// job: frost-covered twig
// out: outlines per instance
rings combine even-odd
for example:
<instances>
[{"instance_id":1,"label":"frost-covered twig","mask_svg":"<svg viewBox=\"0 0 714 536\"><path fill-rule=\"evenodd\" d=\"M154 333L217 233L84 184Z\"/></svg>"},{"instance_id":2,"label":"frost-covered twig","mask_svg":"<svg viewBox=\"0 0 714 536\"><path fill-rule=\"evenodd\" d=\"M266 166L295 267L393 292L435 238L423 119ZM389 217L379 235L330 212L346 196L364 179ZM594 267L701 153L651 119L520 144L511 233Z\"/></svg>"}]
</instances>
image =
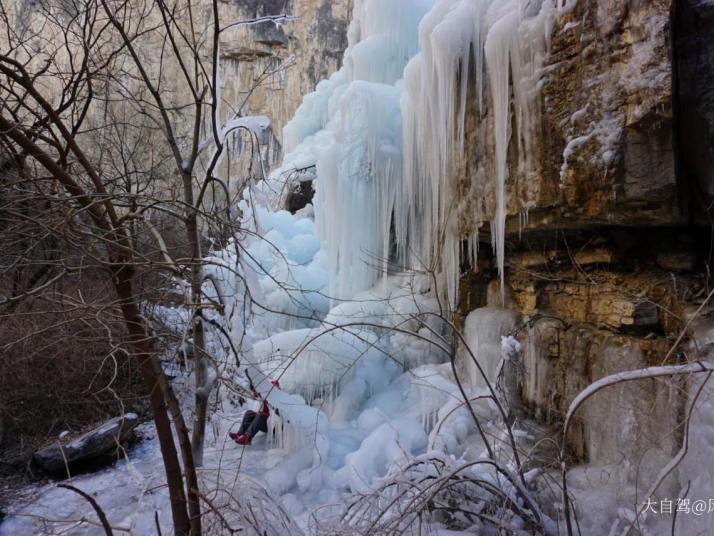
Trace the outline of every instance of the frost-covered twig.
<instances>
[{"instance_id":1,"label":"frost-covered twig","mask_svg":"<svg viewBox=\"0 0 714 536\"><path fill-rule=\"evenodd\" d=\"M709 372L698 388L692 399L685 418L684 429L684 437L682 446L678 452L661 470L656 480L651 486L641 502L636 514L635 518L627 529L623 532L623 536L628 536L632 530L646 511L648 500L651 498L667 476L680 464L688 452L689 446L689 439L691 418L697 402L702 392L712 375L712 372Z\"/></svg>"},{"instance_id":2,"label":"frost-covered twig","mask_svg":"<svg viewBox=\"0 0 714 536\"><path fill-rule=\"evenodd\" d=\"M199 497L208 505L207 534L222 533L227 532L231 534L248 532L257 534L274 536L291 535L301 535L302 531L284 509L279 500L257 481L243 473L236 473L235 478L232 482L223 482L219 475L213 485L204 486L204 490ZM215 515L216 519L209 519Z\"/></svg>"},{"instance_id":3,"label":"frost-covered twig","mask_svg":"<svg viewBox=\"0 0 714 536\"><path fill-rule=\"evenodd\" d=\"M563 433L567 434L568 428L574 414L585 401L599 391L607 387L624 382L658 377L696 373L709 372L714 371L714 365L710 363L699 361L683 365L659 366L622 372L610 375L600 379L590 385L584 390L580 392L570 405L566 416Z\"/></svg>"},{"instance_id":4,"label":"frost-covered twig","mask_svg":"<svg viewBox=\"0 0 714 536\"><path fill-rule=\"evenodd\" d=\"M621 383L638 380L667 376L672 376L707 372L711 374L714 369L714 364L700 361L681 365L651 367L618 373L607 376L593 383L584 390L580 392L570 405L564 422L560 453L561 463L562 493L564 513L568 535L573 536L572 520L570 518L570 505L567 490L567 466L565 455L566 439L569 427L574 415L582 404L593 395L605 388Z\"/></svg>"},{"instance_id":5,"label":"frost-covered twig","mask_svg":"<svg viewBox=\"0 0 714 536\"><path fill-rule=\"evenodd\" d=\"M552 525L541 512L527 490L521 487L518 478L493 461L484 459L468 462L458 461L449 456L433 452L416 459L404 466L393 468L379 487L369 494L362 495L346 509L338 526L332 525L316 528L343 533L354 527L361 534L405 534L418 521L434 521L446 515L454 526L470 530L484 524L502 530L510 525L526 527L538 534L553 534ZM495 473L506 477L507 484L499 484L495 478Z\"/></svg>"},{"instance_id":6,"label":"frost-covered twig","mask_svg":"<svg viewBox=\"0 0 714 536\"><path fill-rule=\"evenodd\" d=\"M240 531L240 529L236 529L232 527L221 511L207 496L203 494L198 490L194 488L192 490L210 509L218 518L225 529L229 531L230 535Z\"/></svg>"}]
</instances>

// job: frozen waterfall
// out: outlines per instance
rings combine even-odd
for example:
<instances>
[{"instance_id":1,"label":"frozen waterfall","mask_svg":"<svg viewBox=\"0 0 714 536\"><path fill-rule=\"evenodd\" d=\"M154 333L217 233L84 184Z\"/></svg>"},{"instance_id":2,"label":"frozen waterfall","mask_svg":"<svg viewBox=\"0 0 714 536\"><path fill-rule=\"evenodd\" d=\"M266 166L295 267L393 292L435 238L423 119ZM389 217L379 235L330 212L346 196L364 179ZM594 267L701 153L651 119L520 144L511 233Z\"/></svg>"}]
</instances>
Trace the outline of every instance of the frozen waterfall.
<instances>
[{"instance_id":1,"label":"frozen waterfall","mask_svg":"<svg viewBox=\"0 0 714 536\"><path fill-rule=\"evenodd\" d=\"M285 129L287 154L283 166L271 175L278 182L293 170L316 166L315 219L322 249L327 253L331 297L345 300L371 287L388 272L390 259L397 267L438 273L441 292L453 306L456 302L462 241L477 242L471 231L458 228L455 165L464 151L466 110L473 105L480 116L487 108L493 111L495 128L478 133L481 138L493 136L495 174L476 173L471 190L487 196L494 191L496 212L490 216L491 234L500 272L504 264L505 223L508 210L508 149L515 137L519 170L528 169L532 142L531 129L537 109L538 80L556 10L552 0L535 1L517 0L363 0L356 3L343 68L309 95ZM488 219L480 210L484 200L476 203L476 222Z\"/></svg>"},{"instance_id":2,"label":"frozen waterfall","mask_svg":"<svg viewBox=\"0 0 714 536\"><path fill-rule=\"evenodd\" d=\"M463 241L478 242L458 227L456 169L461 154L465 152L467 113L492 114L495 128L479 126L477 135L494 147L494 174L476 173L470 191L483 193L476 207L495 195L495 212L475 214L478 223L490 219L499 266L502 271L510 148L516 147L518 167L527 168L537 96L539 71L555 9L551 1L443 0L357 0L342 68L308 95L283 133L288 155L268 180L252 186L244 195L241 227L255 234L244 251L239 283L258 305L241 340L246 351L242 360L257 388L280 411L273 446L286 460L271 468L265 480L280 495L297 488L306 503L319 503L325 490L369 491L374 481L407 460L430 451L462 456L469 448L474 457L491 448L471 413L477 410L487 423L497 412L488 394L502 362L501 337L514 329L515 317L493 303L468 315L466 340L479 362L477 366L461 356L463 381L456 377L445 305L455 306ZM295 214L280 209L287 181L314 180L314 202ZM235 285L224 292L238 319L245 305ZM281 378L282 392L271 388L269 378ZM494 420L488 424L497 438L502 432ZM225 262L231 265L237 253L228 251Z\"/></svg>"},{"instance_id":3,"label":"frozen waterfall","mask_svg":"<svg viewBox=\"0 0 714 536\"><path fill-rule=\"evenodd\" d=\"M504 230L507 209L508 147L517 146L519 167L527 167L539 71L555 9L551 1L443 0L360 0L355 6L343 68L308 94L284 132L287 156L267 181L251 187L242 204L243 226L261 237L249 245L244 278L253 296L266 306L244 340L251 351L246 361L262 394L281 408L277 445L295 459L288 480L268 478L270 486L280 493L297 485L302 493L314 493L323 487L364 492L398 460L434 448L453 453L480 443L451 364L444 303L456 304L462 241L469 239L457 225L456 163L465 150L467 110L492 111L496 129L484 128L477 134L495 148L495 175L476 174L472 190L498 198L492 220L494 247L502 271ZM481 393L496 376L501 359L501 337L514 327L514 318L493 304L469 315L466 336L482 367L466 366L464 382L471 395ZM286 181L313 180L316 192L313 204L293 215L278 209ZM299 438L319 437L319 456L312 456ZM286 392L277 394L266 380L279 377ZM472 404L490 416L489 402Z\"/></svg>"}]
</instances>

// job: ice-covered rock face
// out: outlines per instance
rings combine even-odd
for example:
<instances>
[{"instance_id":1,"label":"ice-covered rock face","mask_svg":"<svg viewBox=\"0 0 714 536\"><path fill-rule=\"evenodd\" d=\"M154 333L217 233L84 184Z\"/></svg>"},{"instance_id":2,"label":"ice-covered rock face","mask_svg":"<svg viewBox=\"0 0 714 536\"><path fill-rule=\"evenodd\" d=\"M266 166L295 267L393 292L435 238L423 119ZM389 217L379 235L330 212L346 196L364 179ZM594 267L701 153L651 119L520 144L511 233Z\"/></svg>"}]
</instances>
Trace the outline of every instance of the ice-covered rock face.
<instances>
[{"instance_id":1,"label":"ice-covered rock face","mask_svg":"<svg viewBox=\"0 0 714 536\"><path fill-rule=\"evenodd\" d=\"M490 220L493 246L498 259L499 271L503 272L506 209L508 198L506 183L510 173L507 165L511 138L517 141L522 169L528 164L532 153L532 125L537 119L537 103L538 79L556 9L550 0L544 2L496 1L458 2L438 1L420 26L421 52L410 64L405 74L406 91L401 102L404 121L405 207L397 217L397 236L406 247L411 247L427 266L439 266L443 272L447 295L455 304L459 271L460 241L470 237L474 255L480 222ZM480 156L482 168L488 166L490 172L471 175L470 202L475 211L475 224L465 233L460 232L458 185L455 176L463 154L475 150L465 144L468 127L476 147L487 145L494 147L494 153ZM493 123L466 123L466 110L477 110L477 115L486 108L493 111ZM480 208L491 200L490 193L495 193L495 209L485 214Z\"/></svg>"},{"instance_id":2,"label":"ice-covered rock face","mask_svg":"<svg viewBox=\"0 0 714 536\"><path fill-rule=\"evenodd\" d=\"M391 465L428 447L461 454L474 435L443 352L428 342L434 334L428 327L409 326L421 339L405 333L391 334L375 325L399 326L400 321L420 310L436 314L443 303L455 303L466 239L474 258L480 239L491 239L494 251L493 273L500 272L490 297L466 308L465 339L475 358L462 346L458 360L468 388L479 390L494 382L503 358L503 335L518 332L521 340L507 339L517 367L508 397L521 388L520 414L555 424L579 390L611 371L643 366L664 342L640 339L632 330L671 328L650 305L618 288L552 281L535 283L529 269L541 267L535 251L506 254L504 243L509 232L557 227L679 221L671 195L675 182L670 128L671 72L667 53L667 2L620 4L552 1L486 0L365 0L356 2L343 69L318 84L283 131L287 157L269 181L257 186L242 208L249 228L272 242L249 245L257 280L251 291L275 311L299 312L306 317L286 324L264 314L253 334L253 364L263 375L282 376L284 392L268 394L277 405L287 404L278 442L294 458L287 481L275 469L267 479L276 492L330 488L364 491ZM624 485L650 477L676 444L666 430L674 428L682 398L666 388L642 386L635 390L622 388L584 408L569 437L573 453L599 467L619 466L618 482ZM282 205L274 195L288 175L315 182L314 206L297 215L271 210ZM408 290L386 278L390 261L435 274L441 303L427 293L434 280ZM591 267L614 263L617 256L602 241L596 250L568 252L567 261L577 266L575 280ZM652 434L664 437L647 463L636 468L637 451L653 443ZM529 316L546 310L546 318L519 330L515 311ZM306 451L302 438L318 436L318 458ZM504 269L510 261L507 283L514 287L511 304L505 298ZM643 416L647 407L657 407L657 416ZM617 497L630 501L629 487ZM408 308L417 294L417 310ZM338 325L346 329L322 335Z\"/></svg>"},{"instance_id":3,"label":"ice-covered rock face","mask_svg":"<svg viewBox=\"0 0 714 536\"><path fill-rule=\"evenodd\" d=\"M498 174L504 162L498 146L481 137L482 128L500 130L497 97L484 99L482 109L471 100L466 112L466 149L457 165L460 200L458 220L460 233L465 238L480 224L505 211L505 234L567 227L578 228L605 225L679 224L686 217L678 188L690 179L676 173L674 143L677 121L672 118L677 87L672 83L675 64L670 52L674 35L670 0L648 2L556 2L552 27L547 33L547 46L540 69L532 71L538 91L536 96L511 93L515 103L526 97L533 99L524 117L515 109L514 128L508 147L505 207L499 204L500 192L477 177ZM468 91L477 94L482 90L474 81ZM700 58L698 68L708 72L707 61ZM700 137L690 148L694 154L704 138ZM492 79L485 92L495 92ZM493 238L503 231L492 228Z\"/></svg>"},{"instance_id":4,"label":"ice-covered rock face","mask_svg":"<svg viewBox=\"0 0 714 536\"><path fill-rule=\"evenodd\" d=\"M506 236L512 232L601 225L676 224L684 220L678 202L673 150L671 34L669 26L671 2L483 1L439 0L412 4L425 10L418 24L402 16L400 23L385 27L374 16L378 7L393 16L405 2L357 2L344 68L308 97L285 132L292 148L280 173L315 165L316 188L315 213L321 248L328 259L329 295L347 300L375 284L389 268L387 260L436 271L440 294L455 304L464 239L475 255L480 238L491 238L503 290ZM561 339L572 343L576 358L561 358L561 341L524 339L525 377L521 384L526 402L545 412L558 413L585 385L608 373L614 365L636 368L645 365L650 345L629 334L599 347L579 349L593 340L609 341L606 329L624 330L652 324L649 314L643 319L641 304L630 299L607 303L605 293L584 303L572 301L566 324L554 318L548 333L567 332L570 320L590 324L585 331L574 330ZM676 407L682 400L662 389L644 386L635 397L624 390L583 412L583 424L572 439L578 454L596 464L617 464L621 452L632 463L636 450L653 438L627 440L644 429L663 435L676 425ZM491 379L500 360L499 337L515 327L513 315L499 308L483 308L469 314L465 328L468 341ZM515 306L530 313L542 306L558 310L558 292L542 292L551 300ZM365 431L379 429L380 417L369 407L358 418ZM659 422L643 416L643 399L658 407ZM650 477L664 458L655 455L640 469ZM483 388L483 377L477 368L467 366L472 385ZM623 482L635 479L630 465L621 474ZM657 447L666 454L675 444L665 441ZM621 429L620 435L607 435L608 425ZM608 404L613 401L626 410L616 411ZM344 392L360 393L358 384ZM412 49L410 58L399 54ZM359 466L361 456L351 458Z\"/></svg>"},{"instance_id":5,"label":"ice-covered rock face","mask_svg":"<svg viewBox=\"0 0 714 536\"><path fill-rule=\"evenodd\" d=\"M268 181L255 186L242 204L244 226L270 242L256 241L247 247L252 259L245 265L256 273L265 301L286 312L289 302L302 300L299 278L314 273L317 261L327 264L323 292L334 301L328 314L315 310L317 324L282 332L287 326L260 321L266 337L254 344L248 358L257 375L281 378L283 389L297 397L291 411L300 408L284 430L298 427L299 415L316 411L330 420L318 433L325 436L328 460L336 448L342 459L329 468L317 461L312 467L316 480L295 479L306 490L326 480L336 487L362 491L400 457L423 450L429 443L459 454L472 430L469 413L458 405L463 393L457 388L448 357L451 350L437 315L444 312L443 297L454 303L458 273L458 235L452 217L455 198L453 159L463 148L469 81L476 78L482 87L478 99L489 100L488 81L493 79L505 93L497 103L502 130L481 132L507 155L510 115L518 116L518 125L531 123L528 110L536 92L534 71L541 60L554 8L552 3L445 0L364 0L356 3L343 67L308 95L283 133L290 153ZM501 336L514 328L514 316L504 309L486 308L469 317L467 338L484 368L467 371L473 379L466 388L476 393L494 380L501 357ZM314 181L314 234L319 238L320 252L308 251L301 242L315 244L290 228L305 224L300 216L269 209L286 176L308 174ZM389 276L390 260L422 271L434 270L439 289L430 276ZM352 428L354 447L334 436L341 427ZM506 185L505 156L500 174L482 180ZM271 280L296 282L296 292L272 285ZM365 454L377 448L385 457L375 459ZM300 449L288 431L286 445ZM513 91L520 97L514 105L507 96ZM523 145L530 145L524 125ZM406 443L397 448L395 437Z\"/></svg>"},{"instance_id":6,"label":"ice-covered rock face","mask_svg":"<svg viewBox=\"0 0 714 536\"><path fill-rule=\"evenodd\" d=\"M388 269L390 254L403 264L440 273L443 293L454 305L457 293L460 233L458 228L455 165L465 148L466 112L470 101L495 110L496 129L481 129L478 134L496 147L495 173L474 178L485 183L476 190L484 192L496 191L498 209L492 217L493 244L503 268L508 169L507 164L511 120L513 116L524 167L529 159L539 75L556 9L552 2L437 0L391 0L387 2L363 1L356 4L343 68L307 98L285 130L289 153L283 166L272 174L275 181L295 170L316 166L316 221L322 246L329 258L331 296L344 299L371 287ZM478 90L476 95L469 94L469 84L475 79Z\"/></svg>"}]
</instances>

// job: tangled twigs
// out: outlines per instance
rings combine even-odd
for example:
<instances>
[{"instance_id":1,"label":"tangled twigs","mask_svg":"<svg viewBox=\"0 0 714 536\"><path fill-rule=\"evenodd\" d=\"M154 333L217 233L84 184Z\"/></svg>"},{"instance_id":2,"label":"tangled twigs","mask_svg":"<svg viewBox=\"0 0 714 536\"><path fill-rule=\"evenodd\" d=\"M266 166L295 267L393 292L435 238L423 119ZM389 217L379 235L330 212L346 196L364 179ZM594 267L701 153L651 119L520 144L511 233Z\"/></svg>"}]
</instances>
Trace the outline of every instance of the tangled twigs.
<instances>
[{"instance_id":1,"label":"tangled twigs","mask_svg":"<svg viewBox=\"0 0 714 536\"><path fill-rule=\"evenodd\" d=\"M425 522L442 521L465 529L490 526L502 530L509 526L526 527L531 534L550 534L546 520L528 491L522 487L518 478L492 460L482 459L471 462L459 462L445 455L441 456L431 453L393 470L374 491L358 496L341 517L338 528L334 525L318 527L323 532L350 532L354 529L361 534L403 534L415 530L415 526ZM496 475L506 478L502 482Z\"/></svg>"}]
</instances>

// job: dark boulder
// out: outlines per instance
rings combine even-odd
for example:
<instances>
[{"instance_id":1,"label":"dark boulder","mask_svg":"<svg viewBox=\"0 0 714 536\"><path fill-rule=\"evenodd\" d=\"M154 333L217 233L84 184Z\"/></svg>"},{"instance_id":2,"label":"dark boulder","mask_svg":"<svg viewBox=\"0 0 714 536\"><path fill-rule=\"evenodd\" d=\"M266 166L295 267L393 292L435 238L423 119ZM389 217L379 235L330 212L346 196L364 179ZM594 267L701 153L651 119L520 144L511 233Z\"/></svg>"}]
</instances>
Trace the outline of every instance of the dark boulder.
<instances>
[{"instance_id":1,"label":"dark boulder","mask_svg":"<svg viewBox=\"0 0 714 536\"><path fill-rule=\"evenodd\" d=\"M301 180L292 184L286 198L285 206L287 210L294 214L309 204L312 203L315 192L312 182L312 180Z\"/></svg>"},{"instance_id":2,"label":"dark boulder","mask_svg":"<svg viewBox=\"0 0 714 536\"><path fill-rule=\"evenodd\" d=\"M33 456L33 461L39 468L52 475L66 474L66 468L77 469L98 468L111 461L118 445L129 442L133 437L133 431L139 423L139 417L133 413L128 413L110 420L100 426L65 444L60 440L35 452Z\"/></svg>"}]
</instances>

